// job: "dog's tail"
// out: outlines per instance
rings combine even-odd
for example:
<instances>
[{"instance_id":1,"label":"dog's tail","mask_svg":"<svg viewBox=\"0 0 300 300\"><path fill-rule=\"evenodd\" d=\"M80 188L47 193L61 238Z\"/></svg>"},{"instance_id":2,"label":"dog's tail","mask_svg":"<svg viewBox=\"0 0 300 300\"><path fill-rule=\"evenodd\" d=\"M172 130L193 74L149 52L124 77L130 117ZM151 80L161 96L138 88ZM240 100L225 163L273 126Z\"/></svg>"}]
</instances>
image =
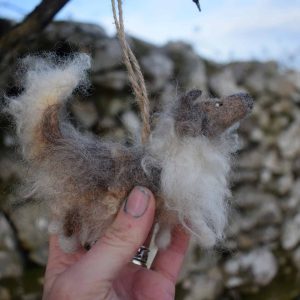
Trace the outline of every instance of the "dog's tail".
<instances>
[{"instance_id":1,"label":"dog's tail","mask_svg":"<svg viewBox=\"0 0 300 300\"><path fill-rule=\"evenodd\" d=\"M34 56L28 56L20 62L21 84L24 90L19 96L8 99L8 109L15 119L17 133L21 143L24 157L29 160L40 156L44 149L61 138L59 131L58 124L54 119L58 117L57 114L67 101L76 88L84 88L87 84L87 70L90 66L90 59L88 55L84 54L78 54L63 60L53 55L47 55L46 57Z\"/></svg>"},{"instance_id":2,"label":"dog's tail","mask_svg":"<svg viewBox=\"0 0 300 300\"><path fill-rule=\"evenodd\" d=\"M51 55L44 57L29 56L21 62L21 70L23 91L19 96L7 99L8 112L14 117L17 133L25 160L29 163L31 187L27 193L36 194L40 198L55 197L59 198L74 195L92 194L96 186L105 188L113 176L114 164L112 157L111 145L94 136L82 133L73 126L69 120L66 105L74 90L86 89L88 85L87 72L90 67L90 56L81 53L60 60L57 56Z\"/></svg>"}]
</instances>

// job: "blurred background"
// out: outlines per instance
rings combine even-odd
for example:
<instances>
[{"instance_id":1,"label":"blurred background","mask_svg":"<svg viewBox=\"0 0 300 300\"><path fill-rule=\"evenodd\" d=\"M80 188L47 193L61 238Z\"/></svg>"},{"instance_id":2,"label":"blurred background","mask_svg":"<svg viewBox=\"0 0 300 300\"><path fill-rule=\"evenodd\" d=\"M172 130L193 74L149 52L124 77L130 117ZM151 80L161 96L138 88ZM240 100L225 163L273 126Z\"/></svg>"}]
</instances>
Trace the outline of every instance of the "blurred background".
<instances>
[{"instance_id":1,"label":"blurred background","mask_svg":"<svg viewBox=\"0 0 300 300\"><path fill-rule=\"evenodd\" d=\"M192 88L199 88L211 95L222 96L241 91L247 91L252 94L256 102L254 112L239 128L242 148L236 156L231 182L233 194L231 215L225 241L214 250L204 252L192 241L177 289L177 299L192 300L236 299L295 300L300 299L300 66L300 0L251 0L201 1L202 13L198 11L192 0L141 1L128 0L124 2L125 25L129 41L141 64L152 100L151 104L153 112L182 92ZM14 0L0 2L0 102L4 103L5 95L15 95L21 91L14 77L17 59L29 53L40 53L47 50L65 56L75 51L86 51L94 58L91 74L92 87L88 99L76 98L70 106L70 113L75 124L83 130L125 141L139 125L138 111L134 103L125 68L122 64L122 56L115 34L109 0L101 1L63 0L42 1L45 5L38 12L40 27L30 23L29 30L22 26L22 20L41 2L32 0L20 1ZM0 117L0 299L40 299L45 265L47 257L47 240L48 210L44 203L35 198L25 202L16 195L15 190L27 172L18 153L18 144L10 117L2 113ZM55 19L43 17L47 11L52 11ZM62 3L55 9L51 8L49 2Z\"/></svg>"}]
</instances>

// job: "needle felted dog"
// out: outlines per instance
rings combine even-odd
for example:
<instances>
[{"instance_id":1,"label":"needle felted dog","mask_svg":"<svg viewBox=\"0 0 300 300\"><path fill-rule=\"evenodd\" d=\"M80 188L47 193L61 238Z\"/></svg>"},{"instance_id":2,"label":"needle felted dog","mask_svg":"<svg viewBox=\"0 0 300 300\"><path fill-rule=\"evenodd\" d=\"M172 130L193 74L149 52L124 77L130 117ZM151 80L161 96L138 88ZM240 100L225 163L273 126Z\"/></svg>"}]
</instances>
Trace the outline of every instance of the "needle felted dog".
<instances>
[{"instance_id":1,"label":"needle felted dog","mask_svg":"<svg viewBox=\"0 0 300 300\"><path fill-rule=\"evenodd\" d=\"M206 247L212 246L222 237L227 218L227 205L226 198L230 193L228 186L228 176L230 169L231 154L237 150L237 142L234 130L238 122L248 115L252 108L254 102L248 94L239 94L219 99L202 97L200 90L193 90L184 95L162 111L147 143L142 145L138 140L132 147L79 132L69 121L66 105L70 100L74 90L87 86L87 71L90 67L90 57L85 54L77 54L67 59L60 60L56 57L28 57L23 62L23 93L17 97L8 99L8 109L14 117L24 157L29 165L27 184L30 194L47 201L52 210L53 220L50 230L59 235L62 248L66 251L73 251L80 245L87 246L100 238L104 231L114 218L121 204L135 185L144 186L152 190L157 200L156 221L160 227L156 240L159 247L166 247L170 239L170 231L174 225L181 224L198 238L200 244Z\"/></svg>"}]
</instances>

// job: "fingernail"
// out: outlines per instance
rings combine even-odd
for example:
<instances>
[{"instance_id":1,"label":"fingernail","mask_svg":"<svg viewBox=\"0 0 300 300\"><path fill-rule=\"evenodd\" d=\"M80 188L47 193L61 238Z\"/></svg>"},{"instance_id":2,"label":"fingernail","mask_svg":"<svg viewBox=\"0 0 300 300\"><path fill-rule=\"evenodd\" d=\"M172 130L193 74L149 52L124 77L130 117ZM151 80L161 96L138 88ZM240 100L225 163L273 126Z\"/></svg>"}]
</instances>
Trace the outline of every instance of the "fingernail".
<instances>
[{"instance_id":1,"label":"fingernail","mask_svg":"<svg viewBox=\"0 0 300 300\"><path fill-rule=\"evenodd\" d=\"M130 215L135 218L138 218L142 216L146 212L148 205L150 197L149 193L145 188L141 187L135 187L132 191L129 196L126 200L124 206L124 211Z\"/></svg>"}]
</instances>

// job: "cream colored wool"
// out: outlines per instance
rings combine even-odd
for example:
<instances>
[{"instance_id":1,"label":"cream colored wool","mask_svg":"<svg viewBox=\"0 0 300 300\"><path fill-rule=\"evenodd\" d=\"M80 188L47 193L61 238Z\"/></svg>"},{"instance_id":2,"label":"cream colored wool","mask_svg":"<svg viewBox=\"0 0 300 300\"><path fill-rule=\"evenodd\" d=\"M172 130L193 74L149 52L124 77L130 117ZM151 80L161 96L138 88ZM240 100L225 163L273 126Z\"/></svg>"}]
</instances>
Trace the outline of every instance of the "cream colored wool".
<instances>
[{"instance_id":1,"label":"cream colored wool","mask_svg":"<svg viewBox=\"0 0 300 300\"><path fill-rule=\"evenodd\" d=\"M165 133L163 135L159 129L153 133L153 137L150 144L150 151L157 154L162 164L161 185L161 192L163 196L165 209L174 212L178 216L179 222L195 236L204 247L213 247L218 240L222 239L225 226L227 222L227 200L230 193L228 186L228 174L230 170L230 153L234 146L235 150L237 145L233 145L231 139L222 139L212 141L203 136L197 137L190 137L180 138L175 134L173 120L168 118L162 120L160 125ZM159 246L163 247L167 246L169 237L166 232L162 232L166 239L158 238Z\"/></svg>"},{"instance_id":2,"label":"cream colored wool","mask_svg":"<svg viewBox=\"0 0 300 300\"><path fill-rule=\"evenodd\" d=\"M228 176L230 169L231 155L237 148L237 140L234 132L237 122L248 114L253 106L249 95L240 94L222 99L209 99L201 96L201 91L192 91L176 101L168 108L160 114L157 125L154 129L147 144L142 146L139 142L130 147L79 132L69 121L66 106L76 88L84 88L88 84L87 71L91 65L89 56L85 54L77 54L65 60L59 60L56 56L38 57L29 57L23 61L23 82L24 92L19 96L8 100L8 109L15 119L18 134L24 157L28 163L27 194L47 201L52 211L53 219L49 232L59 234L61 247L68 252L74 251L81 245L89 248L103 233L113 220L123 201L135 185L146 186L152 190L157 200L156 222L161 226L156 241L160 248L167 247L170 241L170 232L175 225L180 224L197 238L200 244L205 247L213 247L222 237L227 221L227 200L230 193L228 186Z\"/></svg>"}]
</instances>

